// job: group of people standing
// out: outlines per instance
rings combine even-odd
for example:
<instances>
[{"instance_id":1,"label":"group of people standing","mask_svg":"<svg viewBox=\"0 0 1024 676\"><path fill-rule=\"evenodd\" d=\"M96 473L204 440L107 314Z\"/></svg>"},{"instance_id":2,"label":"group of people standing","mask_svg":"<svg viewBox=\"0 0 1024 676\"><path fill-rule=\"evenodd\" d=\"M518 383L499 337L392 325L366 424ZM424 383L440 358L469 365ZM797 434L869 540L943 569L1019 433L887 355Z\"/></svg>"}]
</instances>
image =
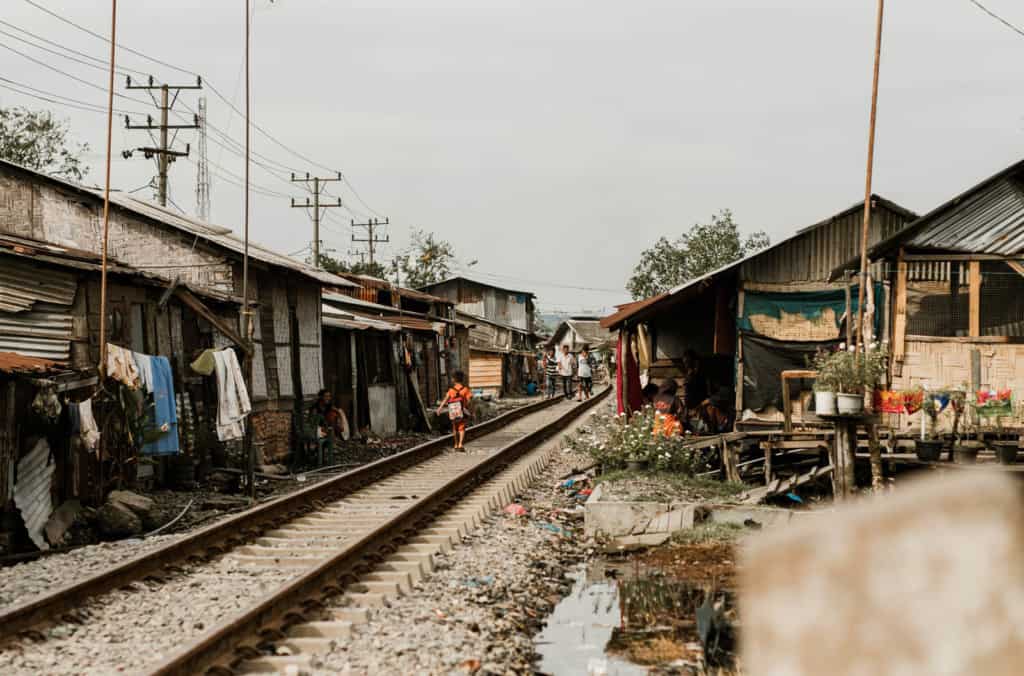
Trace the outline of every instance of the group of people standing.
<instances>
[{"instance_id":1,"label":"group of people standing","mask_svg":"<svg viewBox=\"0 0 1024 676\"><path fill-rule=\"evenodd\" d=\"M584 345L577 356L572 353L568 345L563 345L560 352L553 346L548 347L540 361L541 370L546 375L546 398L556 397L559 381L562 387L562 395L571 401L575 392L578 402L592 397L594 373L597 367L597 363L588 346Z\"/></svg>"}]
</instances>

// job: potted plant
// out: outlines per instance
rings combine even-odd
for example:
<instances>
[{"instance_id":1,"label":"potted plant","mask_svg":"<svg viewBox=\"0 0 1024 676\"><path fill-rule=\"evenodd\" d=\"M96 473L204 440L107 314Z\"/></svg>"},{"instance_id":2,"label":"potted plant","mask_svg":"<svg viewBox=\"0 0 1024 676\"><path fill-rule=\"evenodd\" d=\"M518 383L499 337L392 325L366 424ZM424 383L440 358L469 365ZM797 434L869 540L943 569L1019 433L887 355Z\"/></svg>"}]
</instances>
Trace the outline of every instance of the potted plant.
<instances>
[{"instance_id":1,"label":"potted plant","mask_svg":"<svg viewBox=\"0 0 1024 676\"><path fill-rule=\"evenodd\" d=\"M812 364L817 373L814 385L815 407L815 413L819 415L837 415L837 409L836 405L838 385L835 366L832 360L833 353L823 350L818 350L813 359ZM845 345L840 344L840 349L845 350Z\"/></svg>"},{"instance_id":2,"label":"potted plant","mask_svg":"<svg viewBox=\"0 0 1024 676\"><path fill-rule=\"evenodd\" d=\"M852 345L847 349L838 351L831 356L830 362L835 374L837 390L837 410L839 415L858 415L863 409L864 383L858 357Z\"/></svg>"},{"instance_id":3,"label":"potted plant","mask_svg":"<svg viewBox=\"0 0 1024 676\"><path fill-rule=\"evenodd\" d=\"M937 430L938 415L945 406L943 398L945 393L930 391L925 395L922 391L922 415L928 415L930 423L926 437L915 440L915 451L920 461L932 462L940 460L944 442L938 437Z\"/></svg>"},{"instance_id":4,"label":"potted plant","mask_svg":"<svg viewBox=\"0 0 1024 676\"><path fill-rule=\"evenodd\" d=\"M984 445L980 440L969 440L973 428L977 434L977 425L968 418L964 420L964 438L962 439L958 436L954 439L953 454L954 461L958 464L974 464L981 449Z\"/></svg>"}]
</instances>

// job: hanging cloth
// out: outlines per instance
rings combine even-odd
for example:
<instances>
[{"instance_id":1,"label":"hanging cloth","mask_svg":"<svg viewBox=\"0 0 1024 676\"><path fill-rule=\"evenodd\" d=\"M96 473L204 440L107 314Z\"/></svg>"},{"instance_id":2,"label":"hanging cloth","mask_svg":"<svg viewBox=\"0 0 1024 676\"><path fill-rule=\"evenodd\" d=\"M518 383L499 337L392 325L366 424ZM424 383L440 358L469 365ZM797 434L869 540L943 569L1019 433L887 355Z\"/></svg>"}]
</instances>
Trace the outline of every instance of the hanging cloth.
<instances>
[{"instance_id":1,"label":"hanging cloth","mask_svg":"<svg viewBox=\"0 0 1024 676\"><path fill-rule=\"evenodd\" d=\"M139 375L139 383L142 388L149 392L153 392L153 370L151 356L133 351L132 356L136 364Z\"/></svg>"},{"instance_id":2,"label":"hanging cloth","mask_svg":"<svg viewBox=\"0 0 1024 676\"><path fill-rule=\"evenodd\" d=\"M139 384L139 372L131 351L116 345L107 343L107 361L106 368L107 376L132 388L137 388Z\"/></svg>"},{"instance_id":3,"label":"hanging cloth","mask_svg":"<svg viewBox=\"0 0 1024 676\"><path fill-rule=\"evenodd\" d=\"M244 433L243 421L251 411L251 403L234 350L229 349L214 352L218 391L217 432L219 441L241 440Z\"/></svg>"},{"instance_id":4,"label":"hanging cloth","mask_svg":"<svg viewBox=\"0 0 1024 676\"><path fill-rule=\"evenodd\" d=\"M625 332L620 332L616 350L617 365L616 374L616 383L618 398L618 413L630 414L641 409L643 405L642 390L637 362L630 345L631 341L630 335Z\"/></svg>"},{"instance_id":5,"label":"hanging cloth","mask_svg":"<svg viewBox=\"0 0 1024 676\"><path fill-rule=\"evenodd\" d=\"M645 324L640 324L638 327L637 341L639 369L642 373L648 370L653 361L652 355L650 335Z\"/></svg>"},{"instance_id":6,"label":"hanging cloth","mask_svg":"<svg viewBox=\"0 0 1024 676\"><path fill-rule=\"evenodd\" d=\"M100 433L94 417L92 405L92 399L88 399L77 404L79 423L79 430L83 443L88 450L97 452L100 438Z\"/></svg>"},{"instance_id":7,"label":"hanging cloth","mask_svg":"<svg viewBox=\"0 0 1024 676\"><path fill-rule=\"evenodd\" d=\"M195 373L206 376L212 375L216 368L216 362L214 357L214 353L219 350L211 349L207 349L202 352L198 358L191 363L190 367Z\"/></svg>"},{"instance_id":8,"label":"hanging cloth","mask_svg":"<svg viewBox=\"0 0 1024 676\"><path fill-rule=\"evenodd\" d=\"M149 428L144 436L149 438L153 435L160 435L143 444L141 451L144 455L154 456L159 455L172 455L180 452L178 429L178 421L173 380L170 363L167 357L156 356L147 358L151 368L151 391L153 398L153 406L149 411L147 417L150 422Z\"/></svg>"}]
</instances>

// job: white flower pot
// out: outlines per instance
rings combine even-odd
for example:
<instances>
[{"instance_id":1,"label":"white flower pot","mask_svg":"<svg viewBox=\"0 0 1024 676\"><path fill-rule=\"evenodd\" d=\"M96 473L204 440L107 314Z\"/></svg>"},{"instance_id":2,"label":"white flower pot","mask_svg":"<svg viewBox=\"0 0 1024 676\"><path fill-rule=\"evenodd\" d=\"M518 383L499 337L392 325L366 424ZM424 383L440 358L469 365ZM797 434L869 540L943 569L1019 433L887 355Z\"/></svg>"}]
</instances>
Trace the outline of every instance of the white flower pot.
<instances>
[{"instance_id":1,"label":"white flower pot","mask_svg":"<svg viewBox=\"0 0 1024 676\"><path fill-rule=\"evenodd\" d=\"M837 407L839 415L856 415L861 413L863 409L863 394L859 394L837 393Z\"/></svg>"},{"instance_id":2,"label":"white flower pot","mask_svg":"<svg viewBox=\"0 0 1024 676\"><path fill-rule=\"evenodd\" d=\"M835 392L831 392L815 391L815 412L819 415L835 415L837 412L837 396Z\"/></svg>"}]
</instances>

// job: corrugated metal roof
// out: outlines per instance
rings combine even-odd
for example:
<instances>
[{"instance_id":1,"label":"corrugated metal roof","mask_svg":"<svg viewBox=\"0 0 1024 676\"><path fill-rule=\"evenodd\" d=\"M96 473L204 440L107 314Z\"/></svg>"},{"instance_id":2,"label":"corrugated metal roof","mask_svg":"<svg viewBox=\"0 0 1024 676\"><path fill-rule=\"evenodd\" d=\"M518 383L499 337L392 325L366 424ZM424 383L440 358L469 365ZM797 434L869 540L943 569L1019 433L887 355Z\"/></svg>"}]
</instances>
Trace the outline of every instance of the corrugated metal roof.
<instances>
[{"instance_id":1,"label":"corrugated metal roof","mask_svg":"<svg viewBox=\"0 0 1024 676\"><path fill-rule=\"evenodd\" d=\"M906 242L907 247L1002 255L1013 255L1024 251L1024 195L1017 178L1006 176L980 189L957 204L929 217L921 230Z\"/></svg>"},{"instance_id":2,"label":"corrugated metal roof","mask_svg":"<svg viewBox=\"0 0 1024 676\"><path fill-rule=\"evenodd\" d=\"M532 298L536 295L532 292L512 289L478 279L465 275L457 275L445 279L438 282L421 287L421 289L430 292L429 290L448 283L460 280L466 281L475 284L514 294L525 295Z\"/></svg>"},{"instance_id":3,"label":"corrugated metal roof","mask_svg":"<svg viewBox=\"0 0 1024 676\"><path fill-rule=\"evenodd\" d=\"M0 271L0 351L10 352L64 362L70 358L70 343L72 336L72 319L70 311L77 288L75 275L48 267L42 267L5 256Z\"/></svg>"},{"instance_id":4,"label":"corrugated metal roof","mask_svg":"<svg viewBox=\"0 0 1024 676\"><path fill-rule=\"evenodd\" d=\"M800 238L805 238L809 233L813 233L833 224L838 219L844 219L859 209L863 209L864 202L862 201L839 213L815 224L804 228L764 249L750 254L686 282L664 293L621 306L617 312L601 320L601 327L613 329L625 321L653 306L672 298L685 291L691 290L725 272L746 266L757 260L774 255L783 247ZM911 218L914 213L873 193L871 202ZM813 259L821 255L820 251L810 250L799 254L802 259ZM828 277L823 264L819 273L824 272L824 279ZM883 223L883 229L893 225Z\"/></svg>"},{"instance_id":5,"label":"corrugated metal roof","mask_svg":"<svg viewBox=\"0 0 1024 676\"><path fill-rule=\"evenodd\" d=\"M20 459L17 465L17 482L14 488L14 503L21 513L30 539L41 551L50 548L43 535L45 525L53 510L51 487L52 478L55 470L55 463L49 462L50 448L45 438L41 438L30 452Z\"/></svg>"},{"instance_id":6,"label":"corrugated metal roof","mask_svg":"<svg viewBox=\"0 0 1024 676\"><path fill-rule=\"evenodd\" d=\"M893 254L901 247L978 254L1013 256L1024 253L1024 160L1009 166L975 185L916 220L903 230L872 248L870 255L874 259Z\"/></svg>"},{"instance_id":7,"label":"corrugated metal roof","mask_svg":"<svg viewBox=\"0 0 1024 676\"><path fill-rule=\"evenodd\" d=\"M322 307L322 321L325 326L348 330L374 330L396 332L402 330L399 325L378 319L340 312L332 306L325 304Z\"/></svg>"},{"instance_id":8,"label":"corrugated metal roof","mask_svg":"<svg viewBox=\"0 0 1024 676\"><path fill-rule=\"evenodd\" d=\"M13 260L8 260L0 268L0 311L15 313L30 311L35 304L42 302L63 305L71 305L77 289L76 278L71 274L51 269L47 269Z\"/></svg>"},{"instance_id":9,"label":"corrugated metal roof","mask_svg":"<svg viewBox=\"0 0 1024 676\"><path fill-rule=\"evenodd\" d=\"M11 374L42 375L62 370L60 365L53 361L43 358L27 356L11 352L0 352L0 372Z\"/></svg>"},{"instance_id":10,"label":"corrugated metal roof","mask_svg":"<svg viewBox=\"0 0 1024 676\"><path fill-rule=\"evenodd\" d=\"M244 253L244 242L229 229L197 220L125 193L111 192L110 197L111 203L123 209L202 239L240 255ZM274 266L285 268L304 275L324 284L342 287L359 287L355 283L264 247L249 239L249 258ZM41 180L61 185L82 194L87 194L102 204L104 197L103 191L90 188L43 173L0 158L0 163L19 171L30 174Z\"/></svg>"}]
</instances>

